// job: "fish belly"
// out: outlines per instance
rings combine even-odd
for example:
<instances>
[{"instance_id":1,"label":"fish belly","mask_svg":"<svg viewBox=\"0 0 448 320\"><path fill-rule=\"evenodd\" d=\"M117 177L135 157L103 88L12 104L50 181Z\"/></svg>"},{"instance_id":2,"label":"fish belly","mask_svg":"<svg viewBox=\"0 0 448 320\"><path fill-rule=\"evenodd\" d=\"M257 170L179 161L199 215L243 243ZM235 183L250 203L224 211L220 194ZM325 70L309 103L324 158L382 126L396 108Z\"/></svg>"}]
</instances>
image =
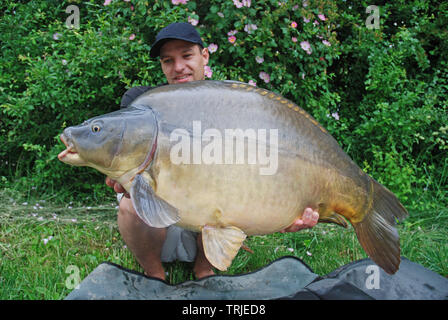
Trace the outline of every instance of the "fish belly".
<instances>
[{"instance_id":1,"label":"fish belly","mask_svg":"<svg viewBox=\"0 0 448 320\"><path fill-rule=\"evenodd\" d=\"M157 187L156 192L159 196L179 210L180 218L179 226L198 232L205 225L238 227L248 235L267 234L279 231L290 225L296 218L300 216L306 206L316 207L325 193L314 168L295 159L280 159L278 169L275 175L260 175L258 165L227 165L223 164L215 165L174 165L167 160L158 166Z\"/></svg>"}]
</instances>

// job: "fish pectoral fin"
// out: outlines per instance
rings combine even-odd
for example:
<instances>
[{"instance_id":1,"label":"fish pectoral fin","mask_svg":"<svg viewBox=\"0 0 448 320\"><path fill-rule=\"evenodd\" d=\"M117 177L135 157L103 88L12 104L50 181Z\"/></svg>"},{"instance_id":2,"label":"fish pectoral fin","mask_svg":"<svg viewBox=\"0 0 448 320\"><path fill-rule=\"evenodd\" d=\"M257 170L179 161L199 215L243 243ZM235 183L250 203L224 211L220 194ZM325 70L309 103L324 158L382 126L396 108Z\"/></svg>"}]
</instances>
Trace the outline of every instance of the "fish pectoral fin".
<instances>
[{"instance_id":1,"label":"fish pectoral fin","mask_svg":"<svg viewBox=\"0 0 448 320\"><path fill-rule=\"evenodd\" d=\"M132 203L138 215L146 224L152 227L161 228L167 227L174 224L180 220L177 209L156 195L152 188L139 173L135 177L130 192Z\"/></svg>"},{"instance_id":2,"label":"fish pectoral fin","mask_svg":"<svg viewBox=\"0 0 448 320\"><path fill-rule=\"evenodd\" d=\"M243 242L247 237L245 233L238 228L233 226L225 227L216 227L207 225L202 228L202 237L204 252L208 260L213 266L222 271L226 271L229 266L231 265L232 261L238 252Z\"/></svg>"},{"instance_id":3,"label":"fish pectoral fin","mask_svg":"<svg viewBox=\"0 0 448 320\"><path fill-rule=\"evenodd\" d=\"M346 221L343 216L337 213L333 212L330 216L319 218L318 222L331 223L337 224L345 228L349 227Z\"/></svg>"}]
</instances>

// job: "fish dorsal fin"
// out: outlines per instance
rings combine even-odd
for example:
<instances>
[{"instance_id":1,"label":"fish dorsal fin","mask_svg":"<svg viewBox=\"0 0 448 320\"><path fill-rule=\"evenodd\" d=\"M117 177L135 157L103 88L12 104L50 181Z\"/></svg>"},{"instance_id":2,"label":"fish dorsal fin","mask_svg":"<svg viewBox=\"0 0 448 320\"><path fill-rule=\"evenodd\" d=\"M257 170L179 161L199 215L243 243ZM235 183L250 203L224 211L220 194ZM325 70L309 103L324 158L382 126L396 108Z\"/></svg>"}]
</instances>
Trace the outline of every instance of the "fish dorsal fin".
<instances>
[{"instance_id":1,"label":"fish dorsal fin","mask_svg":"<svg viewBox=\"0 0 448 320\"><path fill-rule=\"evenodd\" d=\"M156 195L151 187L139 173L134 178L130 192L132 203L139 217L148 225L152 227L161 228L167 227L181 220L178 214L178 210Z\"/></svg>"},{"instance_id":2,"label":"fish dorsal fin","mask_svg":"<svg viewBox=\"0 0 448 320\"><path fill-rule=\"evenodd\" d=\"M319 222L332 223L339 225L345 228L349 227L346 221L342 216L337 213L333 212L330 216L326 217L319 218Z\"/></svg>"},{"instance_id":3,"label":"fish dorsal fin","mask_svg":"<svg viewBox=\"0 0 448 320\"><path fill-rule=\"evenodd\" d=\"M229 266L231 265L232 261L238 252L243 242L246 238L246 234L238 228L233 226L225 227L216 227L207 225L202 228L202 240L205 254L208 260L213 266L222 271L226 271Z\"/></svg>"}]
</instances>

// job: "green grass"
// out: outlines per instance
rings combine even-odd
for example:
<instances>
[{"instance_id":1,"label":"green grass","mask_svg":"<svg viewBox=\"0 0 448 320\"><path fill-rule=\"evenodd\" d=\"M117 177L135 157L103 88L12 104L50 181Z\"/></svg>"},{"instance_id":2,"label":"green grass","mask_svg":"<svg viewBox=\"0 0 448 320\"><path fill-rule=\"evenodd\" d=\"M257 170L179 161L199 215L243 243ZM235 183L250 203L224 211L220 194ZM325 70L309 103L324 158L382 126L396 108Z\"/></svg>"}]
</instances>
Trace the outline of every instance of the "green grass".
<instances>
[{"instance_id":1,"label":"green grass","mask_svg":"<svg viewBox=\"0 0 448 320\"><path fill-rule=\"evenodd\" d=\"M113 262L126 268L142 272L141 268L125 245L118 231L116 220L116 203L87 206L80 203L67 204L62 206L53 204L48 201L28 200L26 204L21 194L4 189L0 194L0 299L63 299L71 290L65 283L72 274L66 272L68 266L76 266L79 270L79 279L83 279L103 261ZM301 258L318 274L324 275L347 263L366 257L352 228L344 229L338 226L326 224L319 224L312 229L299 232L249 237L245 243L254 253L240 250L229 270L223 274L239 274L254 271L285 255L291 255ZM448 276L448 207L439 204L429 196L420 200L425 210L410 209L410 217L398 227L401 238L402 255L444 276ZM192 263L173 262L165 264L168 281L173 284L192 279Z\"/></svg>"}]
</instances>

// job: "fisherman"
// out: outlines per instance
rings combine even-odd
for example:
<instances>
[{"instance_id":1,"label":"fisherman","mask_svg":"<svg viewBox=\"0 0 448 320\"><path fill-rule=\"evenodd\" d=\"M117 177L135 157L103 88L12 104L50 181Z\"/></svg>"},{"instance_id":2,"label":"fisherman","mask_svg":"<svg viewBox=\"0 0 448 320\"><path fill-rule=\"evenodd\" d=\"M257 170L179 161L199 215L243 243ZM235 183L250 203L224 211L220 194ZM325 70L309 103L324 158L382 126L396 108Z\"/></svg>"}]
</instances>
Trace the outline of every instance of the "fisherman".
<instances>
[{"instance_id":1,"label":"fisherman","mask_svg":"<svg viewBox=\"0 0 448 320\"><path fill-rule=\"evenodd\" d=\"M162 263L177 260L190 262L194 261L193 271L196 278L199 279L214 274L213 267L206 258L202 243L202 235L181 228L173 225L167 228L156 228L148 226L138 216L133 206L129 195L120 184L109 178L106 178L106 184L114 189L118 194L119 203L118 218L119 230L127 246L131 251L148 276L165 280L165 274ZM151 48L150 55L153 58L159 57L162 70L165 75L168 84L174 84L200 80L205 80L204 69L209 60L209 53L196 29L190 23L173 23L164 28L157 34L156 39ZM293 224L280 232L293 232L312 227L317 223L319 217L318 213L307 207L302 215ZM151 89L150 85L130 88L123 96L121 102L121 107L125 108L138 96Z\"/></svg>"}]
</instances>

